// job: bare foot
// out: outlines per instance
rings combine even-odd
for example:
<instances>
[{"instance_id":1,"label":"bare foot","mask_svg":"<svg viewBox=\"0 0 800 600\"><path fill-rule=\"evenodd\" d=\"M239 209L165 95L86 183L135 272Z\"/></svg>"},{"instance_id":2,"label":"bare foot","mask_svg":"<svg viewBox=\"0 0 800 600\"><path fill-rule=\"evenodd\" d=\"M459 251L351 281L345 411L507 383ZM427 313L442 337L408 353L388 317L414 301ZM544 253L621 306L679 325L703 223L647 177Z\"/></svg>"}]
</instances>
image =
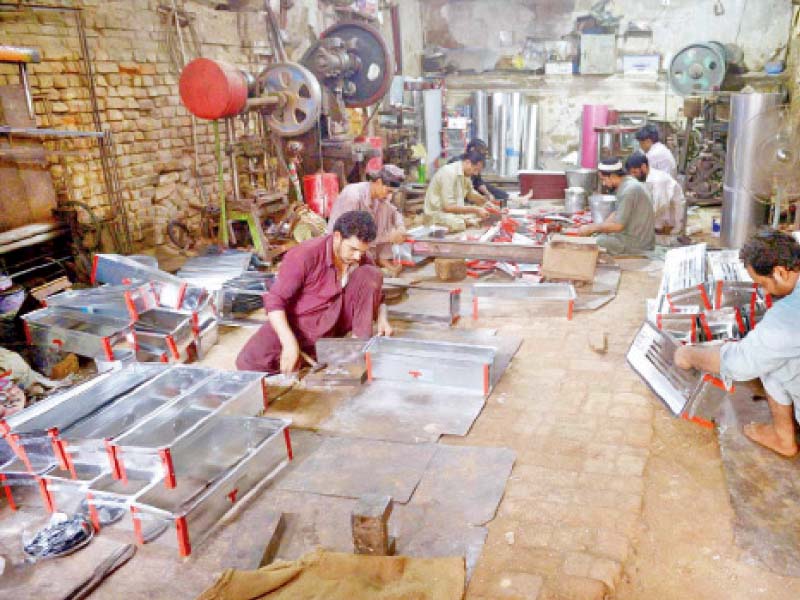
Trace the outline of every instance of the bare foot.
<instances>
[{"instance_id":1,"label":"bare foot","mask_svg":"<svg viewBox=\"0 0 800 600\"><path fill-rule=\"evenodd\" d=\"M763 446L785 457L794 457L798 452L798 446L793 434L791 439L785 439L777 433L773 425L765 423L752 423L743 427L743 431L746 437L758 444Z\"/></svg>"}]
</instances>

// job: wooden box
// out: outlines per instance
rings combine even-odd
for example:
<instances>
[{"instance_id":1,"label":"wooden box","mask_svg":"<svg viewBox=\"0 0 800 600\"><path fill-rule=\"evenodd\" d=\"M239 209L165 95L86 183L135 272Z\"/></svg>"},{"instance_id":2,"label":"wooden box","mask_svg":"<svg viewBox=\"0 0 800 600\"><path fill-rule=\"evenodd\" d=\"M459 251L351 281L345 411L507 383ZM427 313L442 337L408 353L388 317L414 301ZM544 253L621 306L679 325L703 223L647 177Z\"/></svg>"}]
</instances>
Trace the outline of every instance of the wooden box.
<instances>
[{"instance_id":1,"label":"wooden box","mask_svg":"<svg viewBox=\"0 0 800 600\"><path fill-rule=\"evenodd\" d=\"M545 246L542 267L542 274L549 279L566 279L580 281L593 281L600 249L595 240L588 237L570 237L562 235L554 235Z\"/></svg>"}]
</instances>

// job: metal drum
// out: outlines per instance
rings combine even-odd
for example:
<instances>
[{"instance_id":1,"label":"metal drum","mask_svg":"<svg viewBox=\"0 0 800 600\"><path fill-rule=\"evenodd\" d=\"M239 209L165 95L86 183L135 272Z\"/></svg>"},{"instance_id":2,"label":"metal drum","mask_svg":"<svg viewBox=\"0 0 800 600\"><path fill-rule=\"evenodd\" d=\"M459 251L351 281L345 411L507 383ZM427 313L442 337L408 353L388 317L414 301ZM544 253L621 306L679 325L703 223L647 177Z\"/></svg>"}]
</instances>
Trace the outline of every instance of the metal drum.
<instances>
[{"instance_id":1,"label":"metal drum","mask_svg":"<svg viewBox=\"0 0 800 600\"><path fill-rule=\"evenodd\" d=\"M596 169L581 168L579 169L572 169L566 171L567 184L569 188L579 187L584 189L586 197L590 197L597 189L598 174Z\"/></svg>"},{"instance_id":2,"label":"metal drum","mask_svg":"<svg viewBox=\"0 0 800 600\"><path fill-rule=\"evenodd\" d=\"M590 199L590 206L593 223L602 223L613 213L616 207L616 197L613 195L593 194Z\"/></svg>"},{"instance_id":3,"label":"metal drum","mask_svg":"<svg viewBox=\"0 0 800 600\"><path fill-rule=\"evenodd\" d=\"M194 115L199 118L211 120L238 115L244 108L248 95L248 83L246 75L238 68L223 62L204 58L199 58L190 62L182 71L179 82L179 94L184 106Z\"/></svg>"},{"instance_id":4,"label":"metal drum","mask_svg":"<svg viewBox=\"0 0 800 600\"><path fill-rule=\"evenodd\" d=\"M581 187L569 187L565 193L565 212L569 214L573 214L585 210L586 195L585 190Z\"/></svg>"}]
</instances>

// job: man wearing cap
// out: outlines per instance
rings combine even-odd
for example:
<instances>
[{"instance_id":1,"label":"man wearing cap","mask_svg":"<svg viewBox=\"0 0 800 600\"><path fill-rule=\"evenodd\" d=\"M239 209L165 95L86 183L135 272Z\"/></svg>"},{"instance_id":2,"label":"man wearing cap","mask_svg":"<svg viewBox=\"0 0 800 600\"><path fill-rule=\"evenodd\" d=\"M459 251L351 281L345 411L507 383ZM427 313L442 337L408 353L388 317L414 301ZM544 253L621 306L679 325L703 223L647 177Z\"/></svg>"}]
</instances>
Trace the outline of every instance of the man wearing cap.
<instances>
[{"instance_id":1,"label":"man wearing cap","mask_svg":"<svg viewBox=\"0 0 800 600\"><path fill-rule=\"evenodd\" d=\"M682 188L678 182L666 172L650 168L648 159L642 152L636 152L627 159L625 167L629 174L646 185L650 193L654 204L655 220L655 230L661 244L671 245L672 240L683 231L685 223L685 200Z\"/></svg>"},{"instance_id":2,"label":"man wearing cap","mask_svg":"<svg viewBox=\"0 0 800 600\"><path fill-rule=\"evenodd\" d=\"M670 150L660 141L660 135L658 130L653 124L647 124L634 135L637 140L642 151L647 156L650 168L659 170L668 173L672 178L677 178L677 168L676 161Z\"/></svg>"},{"instance_id":3,"label":"man wearing cap","mask_svg":"<svg viewBox=\"0 0 800 600\"><path fill-rule=\"evenodd\" d=\"M432 178L427 188L424 205L425 222L431 225L441 225L453 232L463 231L469 226L476 226L490 214L484 207L488 199L473 189L471 177L480 174L486 159L481 153L474 151L465 155L459 160L441 167ZM465 204L465 200L472 202L472 206Z\"/></svg>"},{"instance_id":4,"label":"man wearing cap","mask_svg":"<svg viewBox=\"0 0 800 600\"><path fill-rule=\"evenodd\" d=\"M598 170L603 186L616 191L616 209L604 222L581 226L578 235L587 236L597 234L597 243L612 255L633 254L653 250L655 245L655 224L653 205L647 188L624 170L622 162L617 158L602 160L598 166Z\"/></svg>"},{"instance_id":5,"label":"man wearing cap","mask_svg":"<svg viewBox=\"0 0 800 600\"><path fill-rule=\"evenodd\" d=\"M391 275L396 276L402 268L393 261L392 245L402 243L406 236L403 217L399 210L391 203L392 188L403 182L405 175L401 168L392 165L385 165L378 171L367 173L368 181L345 186L333 205L328 224L328 234L332 233L335 222L344 212L355 211L365 211L370 213L377 227L377 237L370 245L369 255L381 268L389 270Z\"/></svg>"}]
</instances>

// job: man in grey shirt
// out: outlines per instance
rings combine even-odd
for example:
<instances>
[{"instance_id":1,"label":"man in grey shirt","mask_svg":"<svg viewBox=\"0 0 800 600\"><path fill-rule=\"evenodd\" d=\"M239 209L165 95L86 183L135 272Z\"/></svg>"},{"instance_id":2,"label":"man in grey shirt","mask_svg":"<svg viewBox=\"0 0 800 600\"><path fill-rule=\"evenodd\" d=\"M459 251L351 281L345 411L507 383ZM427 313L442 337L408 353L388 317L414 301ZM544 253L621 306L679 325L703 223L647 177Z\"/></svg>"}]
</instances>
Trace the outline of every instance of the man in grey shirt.
<instances>
[{"instance_id":1,"label":"man in grey shirt","mask_svg":"<svg viewBox=\"0 0 800 600\"><path fill-rule=\"evenodd\" d=\"M625 171L620 158L602 160L598 167L599 174L603 185L616 191L616 210L602 223L595 223L583 226L579 230L579 235L586 236L597 234L597 243L613 255L632 254L653 250L655 246L655 218L652 200L646 187Z\"/></svg>"},{"instance_id":2,"label":"man in grey shirt","mask_svg":"<svg viewBox=\"0 0 800 600\"><path fill-rule=\"evenodd\" d=\"M760 378L767 393L773 422L746 425L743 433L753 441L783 456L790 457L798 453L794 419L800 419L800 336L797 331L800 317L800 245L791 235L773 230L765 230L754 237L742 248L740 255L753 281L778 300L751 332L741 341L712 346L697 345L680 347L675 353L675 365L683 369L695 368L712 373L719 373L729 387L733 381L745 381Z\"/></svg>"}]
</instances>

